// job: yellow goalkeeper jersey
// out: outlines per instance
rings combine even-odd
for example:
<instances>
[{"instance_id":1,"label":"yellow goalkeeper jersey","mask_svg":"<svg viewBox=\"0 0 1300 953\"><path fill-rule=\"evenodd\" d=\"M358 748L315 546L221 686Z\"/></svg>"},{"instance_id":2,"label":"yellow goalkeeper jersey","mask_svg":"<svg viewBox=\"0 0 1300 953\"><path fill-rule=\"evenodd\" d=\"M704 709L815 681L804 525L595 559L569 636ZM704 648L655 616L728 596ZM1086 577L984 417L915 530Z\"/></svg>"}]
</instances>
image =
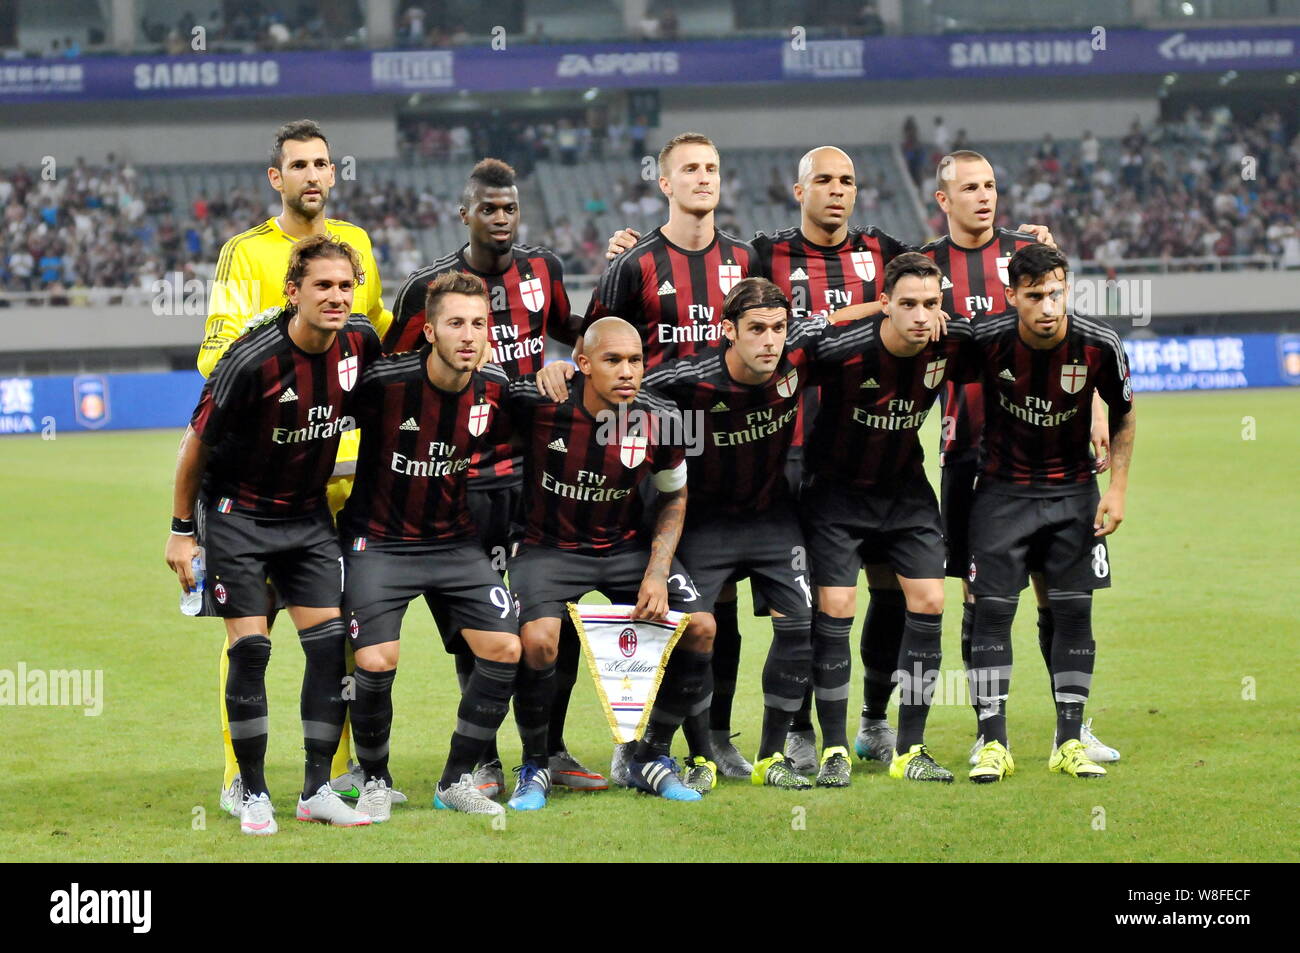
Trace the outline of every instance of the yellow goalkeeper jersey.
<instances>
[{"instance_id":1,"label":"yellow goalkeeper jersey","mask_svg":"<svg viewBox=\"0 0 1300 953\"><path fill-rule=\"evenodd\" d=\"M208 378L231 343L244 333L251 319L268 308L286 304L284 285L291 250L296 240L281 229L273 216L265 222L228 240L221 250L209 300L204 339L199 351L197 367ZM371 242L365 230L346 221L326 219L326 231L331 237L349 244L360 256L365 281L355 289L353 312L367 315L382 340L392 320L392 314L383 307L381 281ZM359 444L359 433L355 430L341 435L335 476L343 476L354 472Z\"/></svg>"}]
</instances>

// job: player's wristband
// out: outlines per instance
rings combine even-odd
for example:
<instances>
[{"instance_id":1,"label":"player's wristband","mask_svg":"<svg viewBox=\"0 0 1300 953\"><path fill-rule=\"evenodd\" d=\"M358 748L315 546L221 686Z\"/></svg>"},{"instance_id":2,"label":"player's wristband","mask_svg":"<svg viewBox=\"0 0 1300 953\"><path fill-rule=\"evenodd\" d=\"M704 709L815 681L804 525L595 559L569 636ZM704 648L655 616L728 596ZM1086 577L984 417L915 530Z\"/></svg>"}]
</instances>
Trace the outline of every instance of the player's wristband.
<instances>
[{"instance_id":1,"label":"player's wristband","mask_svg":"<svg viewBox=\"0 0 1300 953\"><path fill-rule=\"evenodd\" d=\"M194 522L191 520L173 517L171 523L171 533L175 535L192 536L195 534L195 529Z\"/></svg>"}]
</instances>

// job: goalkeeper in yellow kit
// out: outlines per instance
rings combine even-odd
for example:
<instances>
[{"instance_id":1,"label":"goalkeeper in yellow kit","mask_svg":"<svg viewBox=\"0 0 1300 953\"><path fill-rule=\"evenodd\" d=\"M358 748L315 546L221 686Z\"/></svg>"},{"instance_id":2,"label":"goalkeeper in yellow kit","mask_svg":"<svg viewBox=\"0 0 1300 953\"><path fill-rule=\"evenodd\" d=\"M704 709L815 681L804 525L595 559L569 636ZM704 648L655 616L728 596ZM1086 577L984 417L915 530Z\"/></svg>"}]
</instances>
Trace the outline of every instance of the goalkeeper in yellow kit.
<instances>
[{"instance_id":1,"label":"goalkeeper in yellow kit","mask_svg":"<svg viewBox=\"0 0 1300 953\"><path fill-rule=\"evenodd\" d=\"M350 245L360 255L365 279L356 289L353 310L368 316L382 339L393 317L383 306L381 280L368 234L349 222L326 218L324 212L336 176L324 134L314 121L300 120L281 126L275 138L267 179L283 200L280 214L226 241L220 253L210 296L205 334L198 356L198 370L208 378L229 346L242 334L253 318L267 309L285 304L284 282L293 243L310 235L327 234ZM228 726L224 693L228 666L226 639L223 633L220 668L220 709L225 752L225 769L220 800L221 808L238 817L244 797ZM327 489L331 513L338 513L352 487L360 436L356 430L342 434L334 472ZM333 788L343 797L360 797L361 781L350 773L351 730L346 723L331 770ZM394 803L405 802L405 796L394 791Z\"/></svg>"}]
</instances>

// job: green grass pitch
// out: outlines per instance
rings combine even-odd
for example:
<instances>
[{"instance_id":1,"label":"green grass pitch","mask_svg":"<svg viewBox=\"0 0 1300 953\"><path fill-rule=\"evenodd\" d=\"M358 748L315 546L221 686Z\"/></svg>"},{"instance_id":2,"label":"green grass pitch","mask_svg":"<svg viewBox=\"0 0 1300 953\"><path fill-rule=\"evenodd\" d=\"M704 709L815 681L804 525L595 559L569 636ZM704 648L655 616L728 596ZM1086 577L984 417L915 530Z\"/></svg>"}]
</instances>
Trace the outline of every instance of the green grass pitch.
<instances>
[{"instance_id":1,"label":"green grass pitch","mask_svg":"<svg viewBox=\"0 0 1300 953\"><path fill-rule=\"evenodd\" d=\"M1016 671L1009 711L1016 776L992 787L911 785L890 780L880 765L857 764L848 790L780 792L727 781L698 805L670 804L618 789L591 795L558 791L547 810L493 828L486 819L433 811L430 803L454 719L455 676L422 603L409 611L395 696L393 773L412 801L381 828L340 831L291 821L302 768L296 702L302 655L286 619L273 634L269 779L282 823L275 838L245 838L216 805L221 769L217 706L220 623L180 617L177 587L163 560L177 432L151 431L0 439L5 536L0 558L0 668L103 670L103 714L87 717L79 707L0 707L9 796L0 815L0 857L28 861L226 860L953 860L1223 861L1300 859L1293 809L1300 800L1294 724L1300 701L1295 637L1300 610L1300 542L1295 485L1300 429L1300 390L1140 396L1137 446L1125 524L1111 542L1115 585L1095 600L1099 664L1089 711L1099 735L1124 753L1107 779L1083 783L1046 771L1053 722L1047 680L1036 644L1032 594L1024 593L1015 629ZM734 726L747 753L756 741L761 710L759 673L770 633L767 622L747 617L749 593L741 589L746 642ZM607 767L610 741L584 673L572 705L567 740L580 759ZM973 715L964 702L935 707L927 740L939 761L961 771L972 736ZM958 670L959 591L949 582L944 669ZM510 720L501 734L508 764L518 753ZM935 446L934 416L924 436L926 449ZM862 674L854 652L855 697Z\"/></svg>"}]
</instances>

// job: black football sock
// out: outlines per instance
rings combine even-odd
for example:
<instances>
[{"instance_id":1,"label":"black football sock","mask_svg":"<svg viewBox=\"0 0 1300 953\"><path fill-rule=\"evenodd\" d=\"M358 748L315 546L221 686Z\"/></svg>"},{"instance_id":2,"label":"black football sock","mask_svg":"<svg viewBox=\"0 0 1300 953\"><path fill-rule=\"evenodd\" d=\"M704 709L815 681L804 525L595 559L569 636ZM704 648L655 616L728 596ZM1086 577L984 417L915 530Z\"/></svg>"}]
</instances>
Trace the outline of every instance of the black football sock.
<instances>
[{"instance_id":1,"label":"black football sock","mask_svg":"<svg viewBox=\"0 0 1300 953\"><path fill-rule=\"evenodd\" d=\"M1096 652L1091 620L1092 596L1089 592L1053 591L1049 592L1050 610L1055 620L1055 636L1052 643L1051 668L1057 717L1056 742L1058 746L1065 741L1080 738L1084 710L1090 691Z\"/></svg>"},{"instance_id":2,"label":"black football sock","mask_svg":"<svg viewBox=\"0 0 1300 953\"><path fill-rule=\"evenodd\" d=\"M967 675L970 702L977 719L977 735L978 729L979 707L973 689L973 685L970 680L971 662L971 644L975 628L976 618L976 603L972 601L963 602L960 645L963 667Z\"/></svg>"},{"instance_id":3,"label":"black football sock","mask_svg":"<svg viewBox=\"0 0 1300 953\"><path fill-rule=\"evenodd\" d=\"M762 674L762 685L764 700L764 713L758 755L760 759L783 753L792 715L798 709L811 682L812 649L810 635L810 619L806 617L784 616L772 616L773 638Z\"/></svg>"},{"instance_id":4,"label":"black football sock","mask_svg":"<svg viewBox=\"0 0 1300 953\"><path fill-rule=\"evenodd\" d=\"M790 732L811 732L815 729L812 720L812 714L814 690L811 681L798 708L791 718Z\"/></svg>"},{"instance_id":5,"label":"black football sock","mask_svg":"<svg viewBox=\"0 0 1300 953\"><path fill-rule=\"evenodd\" d=\"M514 687L518 665L514 663L492 661L476 657L474 670L459 703L456 726L451 739L449 755L438 786L443 789L459 780L462 775L470 774L481 758L486 744L496 737L499 728L506 716Z\"/></svg>"},{"instance_id":6,"label":"black football sock","mask_svg":"<svg viewBox=\"0 0 1300 953\"><path fill-rule=\"evenodd\" d=\"M673 734L693 712L707 713L708 684L710 680L711 654L689 651L677 647L670 657L649 720L645 734L634 750L632 761L644 763L670 753ZM706 717L698 721L703 728L705 752L710 750Z\"/></svg>"},{"instance_id":7,"label":"black football sock","mask_svg":"<svg viewBox=\"0 0 1300 953\"><path fill-rule=\"evenodd\" d=\"M713 700L714 688L712 661L712 656L701 677L701 681L697 689L692 686L693 698L690 710L683 722L682 729L690 756L711 761L715 760L712 732L710 728L710 713Z\"/></svg>"},{"instance_id":8,"label":"black football sock","mask_svg":"<svg viewBox=\"0 0 1300 953\"><path fill-rule=\"evenodd\" d=\"M971 646L971 667L968 673L971 683L971 693L978 706L981 734L986 744L995 741L1008 745L1006 706L1012 670L1012 651L1011 630L1019 596L980 596L975 630Z\"/></svg>"},{"instance_id":9,"label":"black football sock","mask_svg":"<svg viewBox=\"0 0 1300 953\"><path fill-rule=\"evenodd\" d=\"M268 708L265 689L265 674L271 651L271 642L267 636L258 634L242 637L227 649L228 667L225 697L232 746L239 766L245 794L267 793L264 771L268 726Z\"/></svg>"},{"instance_id":10,"label":"black football sock","mask_svg":"<svg viewBox=\"0 0 1300 953\"><path fill-rule=\"evenodd\" d=\"M468 648L468 646L464 646L461 651L456 652L453 657L454 659L458 683L462 696L467 689L471 677L475 669L475 662L476 658ZM485 745L480 764L500 760L495 734Z\"/></svg>"},{"instance_id":11,"label":"black football sock","mask_svg":"<svg viewBox=\"0 0 1300 953\"><path fill-rule=\"evenodd\" d=\"M346 673L345 625L342 618L335 618L298 632L305 659L305 664L300 699L300 709L304 738L305 762L303 799L311 798L321 786L329 783L331 766L341 735L348 702L343 697L343 683Z\"/></svg>"},{"instance_id":12,"label":"black football sock","mask_svg":"<svg viewBox=\"0 0 1300 953\"><path fill-rule=\"evenodd\" d=\"M1039 646L1050 680L1053 670L1053 653L1054 619L1052 608L1050 604L1046 607L1038 607L1037 629ZM1049 604L1051 597L1049 592Z\"/></svg>"},{"instance_id":13,"label":"black football sock","mask_svg":"<svg viewBox=\"0 0 1300 953\"><path fill-rule=\"evenodd\" d=\"M934 690L940 676L942 621L942 614L925 614L906 611L903 643L898 662L900 681L900 694L896 751L901 754L908 752L912 745L924 743L924 733Z\"/></svg>"},{"instance_id":14,"label":"black football sock","mask_svg":"<svg viewBox=\"0 0 1300 953\"><path fill-rule=\"evenodd\" d=\"M847 716L851 658L849 640L853 621L853 617L834 617L819 611L814 618L812 637L813 665L812 671L818 719L821 728L823 749L839 746L847 748L846 720Z\"/></svg>"},{"instance_id":15,"label":"black football sock","mask_svg":"<svg viewBox=\"0 0 1300 953\"><path fill-rule=\"evenodd\" d=\"M532 669L525 660L520 661L517 671L514 699L515 717L522 743L524 761L533 761L540 767L547 767L549 758L548 744L549 718L555 684L555 665L551 664L541 669Z\"/></svg>"},{"instance_id":16,"label":"black football sock","mask_svg":"<svg viewBox=\"0 0 1300 953\"><path fill-rule=\"evenodd\" d=\"M393 715L391 695L397 669L375 672L357 666L353 672L355 696L350 705L351 722L354 747L366 780L379 779L391 787L392 781L388 768L390 735Z\"/></svg>"},{"instance_id":17,"label":"black football sock","mask_svg":"<svg viewBox=\"0 0 1300 953\"><path fill-rule=\"evenodd\" d=\"M713 696L709 716L709 727L714 731L729 732L740 661L741 637L738 620L737 602L733 599L729 602L716 602L714 610L716 629L712 664L713 678Z\"/></svg>"},{"instance_id":18,"label":"black football sock","mask_svg":"<svg viewBox=\"0 0 1300 953\"><path fill-rule=\"evenodd\" d=\"M555 688L548 728L548 753L553 755L565 749L563 734L571 695L575 685L579 668L581 649L580 641L571 618L565 615L561 621L556 668Z\"/></svg>"},{"instance_id":19,"label":"black football sock","mask_svg":"<svg viewBox=\"0 0 1300 953\"><path fill-rule=\"evenodd\" d=\"M885 720L893 687L893 676L897 666L904 633L906 605L902 591L894 589L869 589L870 598L863 626L860 649L864 670L864 704L861 715L864 720Z\"/></svg>"}]
</instances>

